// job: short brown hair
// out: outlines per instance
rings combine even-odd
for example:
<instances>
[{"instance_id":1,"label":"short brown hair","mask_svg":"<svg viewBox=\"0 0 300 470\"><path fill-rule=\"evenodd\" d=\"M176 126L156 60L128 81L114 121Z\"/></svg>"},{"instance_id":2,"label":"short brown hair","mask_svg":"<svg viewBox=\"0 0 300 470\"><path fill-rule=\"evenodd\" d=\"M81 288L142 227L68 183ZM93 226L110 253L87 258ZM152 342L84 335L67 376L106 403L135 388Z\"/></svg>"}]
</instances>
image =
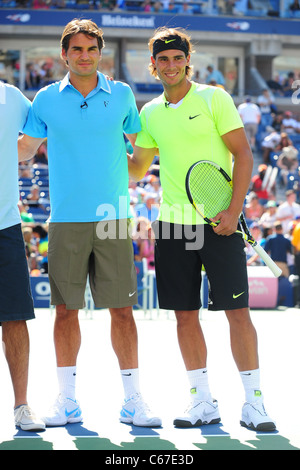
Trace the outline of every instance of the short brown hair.
<instances>
[{"instance_id":1,"label":"short brown hair","mask_svg":"<svg viewBox=\"0 0 300 470\"><path fill-rule=\"evenodd\" d=\"M100 52L105 46L103 36L103 32L97 25L97 24L90 20L82 19L74 19L66 25L61 38L61 47L66 53L69 47L70 38L79 33L85 34L85 35L97 38L99 50Z\"/></svg>"},{"instance_id":2,"label":"short brown hair","mask_svg":"<svg viewBox=\"0 0 300 470\"><path fill-rule=\"evenodd\" d=\"M153 45L156 40L167 40L170 36L174 37L175 35L179 37L186 43L188 51L189 56L193 52L193 46L190 38L183 28L171 28L163 27L156 30L154 34L150 39L148 45L151 55L153 55ZM148 67L150 74L157 78L158 78L156 68L151 62ZM193 67L188 65L186 68L186 74L187 78L191 78L193 74Z\"/></svg>"}]
</instances>

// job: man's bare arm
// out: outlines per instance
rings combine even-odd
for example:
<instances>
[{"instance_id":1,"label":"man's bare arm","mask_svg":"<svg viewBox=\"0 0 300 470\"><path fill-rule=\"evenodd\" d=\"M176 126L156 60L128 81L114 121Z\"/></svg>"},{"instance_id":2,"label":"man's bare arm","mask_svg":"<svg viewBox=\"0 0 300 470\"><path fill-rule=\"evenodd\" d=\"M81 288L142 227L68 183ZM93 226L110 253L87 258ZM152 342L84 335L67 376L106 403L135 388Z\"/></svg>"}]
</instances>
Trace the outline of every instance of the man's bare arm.
<instances>
[{"instance_id":1,"label":"man's bare arm","mask_svg":"<svg viewBox=\"0 0 300 470\"><path fill-rule=\"evenodd\" d=\"M154 148L143 148L136 146L134 146L133 154L131 155L128 154L128 161L129 175L132 180L136 181L140 181L144 177L152 162L155 156L158 155L158 149Z\"/></svg>"},{"instance_id":2,"label":"man's bare arm","mask_svg":"<svg viewBox=\"0 0 300 470\"><path fill-rule=\"evenodd\" d=\"M19 162L31 159L36 153L39 147L45 139L43 138L37 138L31 137L25 134L18 138L18 158Z\"/></svg>"}]
</instances>

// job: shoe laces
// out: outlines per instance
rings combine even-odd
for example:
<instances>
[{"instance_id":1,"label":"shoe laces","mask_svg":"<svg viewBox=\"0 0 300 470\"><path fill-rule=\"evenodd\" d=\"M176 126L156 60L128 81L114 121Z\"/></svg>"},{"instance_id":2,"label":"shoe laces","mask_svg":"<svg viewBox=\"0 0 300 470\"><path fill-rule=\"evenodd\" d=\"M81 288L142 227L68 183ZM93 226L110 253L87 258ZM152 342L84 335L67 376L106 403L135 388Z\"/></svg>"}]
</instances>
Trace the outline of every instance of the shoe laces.
<instances>
[{"instance_id":1,"label":"shoe laces","mask_svg":"<svg viewBox=\"0 0 300 470\"><path fill-rule=\"evenodd\" d=\"M28 405L23 405L21 406L15 410L16 417L19 419L22 415L25 415L27 417L31 417L29 418L35 419L35 416L31 409Z\"/></svg>"},{"instance_id":2,"label":"shoe laces","mask_svg":"<svg viewBox=\"0 0 300 470\"><path fill-rule=\"evenodd\" d=\"M265 410L264 405L262 400L257 400L257 401L249 403L249 404L254 410L258 412L262 415L267 416L267 414Z\"/></svg>"},{"instance_id":3,"label":"shoe laces","mask_svg":"<svg viewBox=\"0 0 300 470\"><path fill-rule=\"evenodd\" d=\"M131 395L128 401L133 400L138 410L143 413L148 413L151 411L148 405L143 399L142 395L140 393L136 393L132 395Z\"/></svg>"}]
</instances>

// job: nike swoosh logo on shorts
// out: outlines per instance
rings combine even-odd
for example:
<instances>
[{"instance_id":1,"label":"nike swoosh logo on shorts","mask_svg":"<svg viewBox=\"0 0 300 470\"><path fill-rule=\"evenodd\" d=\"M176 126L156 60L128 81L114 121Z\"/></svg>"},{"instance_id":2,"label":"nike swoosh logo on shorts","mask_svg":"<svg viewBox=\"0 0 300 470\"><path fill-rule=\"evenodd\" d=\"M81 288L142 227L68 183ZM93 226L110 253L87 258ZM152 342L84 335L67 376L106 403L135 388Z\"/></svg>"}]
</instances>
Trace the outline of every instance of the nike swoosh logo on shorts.
<instances>
[{"instance_id":1,"label":"nike swoosh logo on shorts","mask_svg":"<svg viewBox=\"0 0 300 470\"><path fill-rule=\"evenodd\" d=\"M233 294L233 299L235 299L239 297L243 294L244 294L244 291L239 294Z\"/></svg>"},{"instance_id":2,"label":"nike swoosh logo on shorts","mask_svg":"<svg viewBox=\"0 0 300 470\"><path fill-rule=\"evenodd\" d=\"M136 292L135 290L133 293L129 293L129 297L132 297Z\"/></svg>"}]
</instances>

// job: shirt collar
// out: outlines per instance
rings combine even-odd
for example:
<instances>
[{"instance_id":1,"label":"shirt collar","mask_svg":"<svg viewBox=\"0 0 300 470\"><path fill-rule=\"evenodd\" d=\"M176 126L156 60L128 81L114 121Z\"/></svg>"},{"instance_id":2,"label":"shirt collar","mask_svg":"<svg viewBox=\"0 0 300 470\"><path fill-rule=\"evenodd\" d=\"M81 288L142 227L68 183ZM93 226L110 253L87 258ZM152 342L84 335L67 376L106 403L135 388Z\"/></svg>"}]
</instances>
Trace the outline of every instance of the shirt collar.
<instances>
[{"instance_id":1,"label":"shirt collar","mask_svg":"<svg viewBox=\"0 0 300 470\"><path fill-rule=\"evenodd\" d=\"M3 82L0 82L0 104L6 104L6 88Z\"/></svg>"},{"instance_id":2,"label":"shirt collar","mask_svg":"<svg viewBox=\"0 0 300 470\"><path fill-rule=\"evenodd\" d=\"M104 75L98 71L97 70L98 82L96 87L93 92L97 92L101 89L106 92L110 94L111 94L111 88L109 83L105 75ZM72 86L69 79L69 73L67 73L67 74L62 80L59 87L59 92L63 91L68 85Z\"/></svg>"}]
</instances>

